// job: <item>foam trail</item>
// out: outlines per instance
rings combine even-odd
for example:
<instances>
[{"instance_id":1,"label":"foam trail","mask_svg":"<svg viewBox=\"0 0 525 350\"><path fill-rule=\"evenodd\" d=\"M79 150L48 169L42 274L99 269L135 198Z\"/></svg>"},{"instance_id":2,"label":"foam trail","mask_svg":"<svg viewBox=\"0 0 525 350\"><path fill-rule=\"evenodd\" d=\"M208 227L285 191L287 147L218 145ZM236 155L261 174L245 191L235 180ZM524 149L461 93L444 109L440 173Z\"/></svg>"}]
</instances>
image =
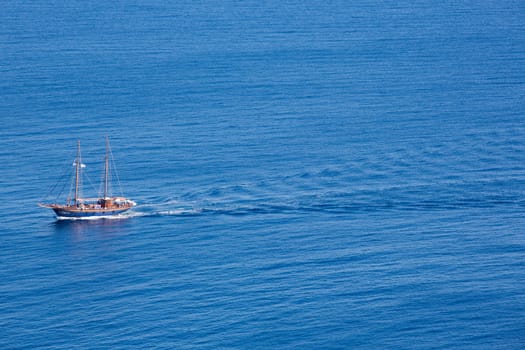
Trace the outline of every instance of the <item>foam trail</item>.
<instances>
[{"instance_id":1,"label":"foam trail","mask_svg":"<svg viewBox=\"0 0 525 350\"><path fill-rule=\"evenodd\" d=\"M102 216L81 217L63 217L59 216L58 215L57 220L64 221L68 220L71 221L93 221L102 219L111 220L117 220L126 219L134 216L127 214L118 214L120 215Z\"/></svg>"},{"instance_id":2,"label":"foam trail","mask_svg":"<svg viewBox=\"0 0 525 350\"><path fill-rule=\"evenodd\" d=\"M179 216L198 215L202 213L202 209L195 207L194 203L184 203L178 200L173 199L160 203L145 203L134 207L132 211L127 212L126 215L129 215L131 217L147 217L170 216Z\"/></svg>"},{"instance_id":3,"label":"foam trail","mask_svg":"<svg viewBox=\"0 0 525 350\"><path fill-rule=\"evenodd\" d=\"M172 210L162 211L158 212L158 215L164 216L168 216L197 215L202 213L202 209L175 209L177 210Z\"/></svg>"}]
</instances>

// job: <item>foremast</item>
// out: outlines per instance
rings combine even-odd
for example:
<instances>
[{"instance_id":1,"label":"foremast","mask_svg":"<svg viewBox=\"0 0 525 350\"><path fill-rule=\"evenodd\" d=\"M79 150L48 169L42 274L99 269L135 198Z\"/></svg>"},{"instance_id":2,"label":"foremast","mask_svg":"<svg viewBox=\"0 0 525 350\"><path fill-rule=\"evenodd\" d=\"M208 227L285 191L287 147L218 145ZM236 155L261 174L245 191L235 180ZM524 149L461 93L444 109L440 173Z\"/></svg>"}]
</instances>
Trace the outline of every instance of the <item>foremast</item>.
<instances>
[{"instance_id":1,"label":"foremast","mask_svg":"<svg viewBox=\"0 0 525 350\"><path fill-rule=\"evenodd\" d=\"M104 197L102 198L107 199L108 197L108 192L109 172L109 139L107 135L106 137L106 146L105 163L104 182Z\"/></svg>"},{"instance_id":2,"label":"foremast","mask_svg":"<svg viewBox=\"0 0 525 350\"><path fill-rule=\"evenodd\" d=\"M79 200L81 188L81 170L82 164L81 155L80 144L80 140L78 140L77 143L77 155L75 163L75 187L74 204L75 206L79 204Z\"/></svg>"}]
</instances>

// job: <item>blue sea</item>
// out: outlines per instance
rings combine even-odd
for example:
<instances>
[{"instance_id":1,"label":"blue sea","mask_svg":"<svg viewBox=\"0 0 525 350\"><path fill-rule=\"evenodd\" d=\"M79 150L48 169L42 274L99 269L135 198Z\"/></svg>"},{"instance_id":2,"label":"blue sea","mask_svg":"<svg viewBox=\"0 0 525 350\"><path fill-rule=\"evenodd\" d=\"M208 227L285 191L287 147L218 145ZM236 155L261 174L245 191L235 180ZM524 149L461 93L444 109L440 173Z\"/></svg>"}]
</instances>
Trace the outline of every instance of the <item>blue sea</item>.
<instances>
[{"instance_id":1,"label":"blue sea","mask_svg":"<svg viewBox=\"0 0 525 350\"><path fill-rule=\"evenodd\" d=\"M31 1L3 0L0 7L0 349L525 349L525 3L521 1L381 1L377 0L335 1L184 1ZM78 221L56 220L51 210L38 207L65 172L70 173L80 139L87 174L96 187L102 176L105 136L109 137L124 194L139 203L125 218Z\"/></svg>"}]
</instances>

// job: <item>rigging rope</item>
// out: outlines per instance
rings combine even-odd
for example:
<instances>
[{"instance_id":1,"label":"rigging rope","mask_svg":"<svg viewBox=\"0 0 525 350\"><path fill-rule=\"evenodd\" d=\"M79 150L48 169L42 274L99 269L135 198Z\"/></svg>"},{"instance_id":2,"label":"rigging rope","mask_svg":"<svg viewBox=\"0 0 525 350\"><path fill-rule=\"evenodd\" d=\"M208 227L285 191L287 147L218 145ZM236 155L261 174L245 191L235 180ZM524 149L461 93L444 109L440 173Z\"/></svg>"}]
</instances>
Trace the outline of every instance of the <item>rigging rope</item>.
<instances>
[{"instance_id":1,"label":"rigging rope","mask_svg":"<svg viewBox=\"0 0 525 350\"><path fill-rule=\"evenodd\" d=\"M61 192L60 190L60 194L62 193L65 186L65 184L67 184L66 180L65 182L64 180L68 172L68 168L65 168L64 172L62 174L58 179L53 186L50 186L50 187L46 193L46 195L44 196L42 201L46 201L51 195L55 190L60 183L62 183L63 186Z\"/></svg>"},{"instance_id":2,"label":"rigging rope","mask_svg":"<svg viewBox=\"0 0 525 350\"><path fill-rule=\"evenodd\" d=\"M86 171L82 172L84 173L84 175L88 180L88 181L95 193L97 192L96 188L91 180L89 176L88 176Z\"/></svg>"}]
</instances>

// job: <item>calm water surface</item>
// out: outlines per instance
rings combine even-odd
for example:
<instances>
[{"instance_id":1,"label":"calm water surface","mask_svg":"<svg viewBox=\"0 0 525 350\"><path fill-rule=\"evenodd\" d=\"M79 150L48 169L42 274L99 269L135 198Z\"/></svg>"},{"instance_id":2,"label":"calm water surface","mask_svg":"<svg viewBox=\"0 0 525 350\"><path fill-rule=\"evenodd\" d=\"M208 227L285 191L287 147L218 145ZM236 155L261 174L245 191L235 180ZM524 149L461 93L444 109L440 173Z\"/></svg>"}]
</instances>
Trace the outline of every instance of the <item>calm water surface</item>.
<instances>
[{"instance_id":1,"label":"calm water surface","mask_svg":"<svg viewBox=\"0 0 525 350\"><path fill-rule=\"evenodd\" d=\"M525 345L525 126L523 110L525 73L525 4L520 1L445 2L409 1L242 1L204 1L24 2L7 0L0 5L0 348L12 349L164 348L301 349L522 349ZM77 138L81 140L87 173L94 184L100 181L105 134L110 136L123 190L140 204L124 220L56 221L51 212L35 206L71 167Z\"/></svg>"}]
</instances>

